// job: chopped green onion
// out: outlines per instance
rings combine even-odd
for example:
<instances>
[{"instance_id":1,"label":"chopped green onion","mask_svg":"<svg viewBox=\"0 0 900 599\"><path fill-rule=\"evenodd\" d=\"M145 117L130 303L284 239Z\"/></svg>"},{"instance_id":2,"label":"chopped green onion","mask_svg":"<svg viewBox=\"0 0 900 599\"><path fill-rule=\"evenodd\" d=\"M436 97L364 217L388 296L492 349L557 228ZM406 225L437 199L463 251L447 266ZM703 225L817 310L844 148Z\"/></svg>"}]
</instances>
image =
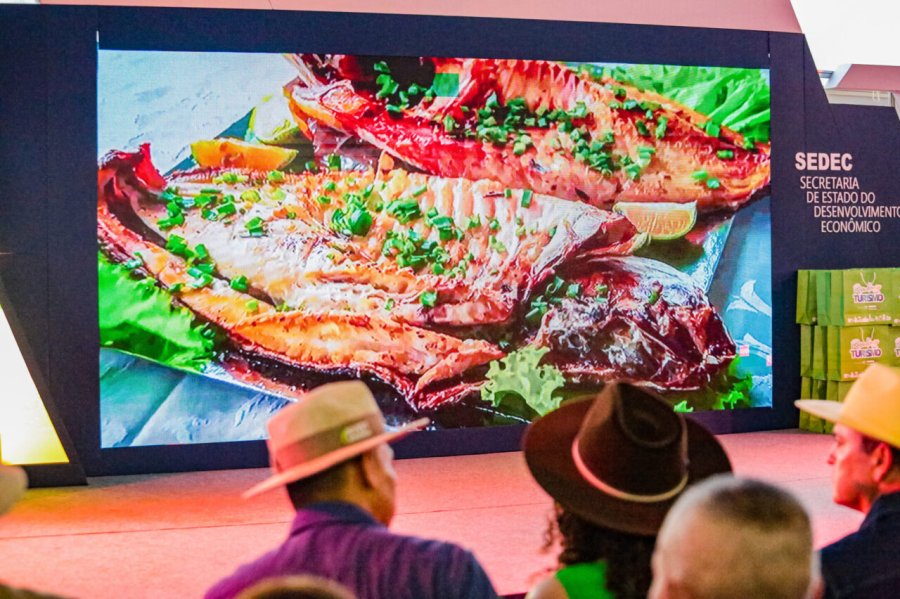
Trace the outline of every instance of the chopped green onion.
<instances>
[{"instance_id":1,"label":"chopped green onion","mask_svg":"<svg viewBox=\"0 0 900 599\"><path fill-rule=\"evenodd\" d=\"M473 229L481 226L481 222L480 215L475 215L468 218L467 225L467 229Z\"/></svg>"},{"instance_id":2,"label":"chopped green onion","mask_svg":"<svg viewBox=\"0 0 900 599\"><path fill-rule=\"evenodd\" d=\"M729 160L734 158L734 154L733 150L718 150L717 153L717 157L724 160Z\"/></svg>"},{"instance_id":3,"label":"chopped green onion","mask_svg":"<svg viewBox=\"0 0 900 599\"><path fill-rule=\"evenodd\" d=\"M500 224L498 219L496 218L492 218L489 222L489 229L495 231L499 229L500 228Z\"/></svg>"},{"instance_id":4,"label":"chopped green onion","mask_svg":"<svg viewBox=\"0 0 900 599\"><path fill-rule=\"evenodd\" d=\"M335 181L331 180L330 180L325 183L324 188L327 191L332 192L336 190L336 185Z\"/></svg>"},{"instance_id":5,"label":"chopped green onion","mask_svg":"<svg viewBox=\"0 0 900 599\"><path fill-rule=\"evenodd\" d=\"M424 307L431 308L435 306L437 299L437 293L433 291L427 291L422 293L419 297L420 302Z\"/></svg>"},{"instance_id":6,"label":"chopped green onion","mask_svg":"<svg viewBox=\"0 0 900 599\"><path fill-rule=\"evenodd\" d=\"M246 310L251 313L254 313L258 311L259 307L259 303L258 301L254 299L255 300L251 300L246 303Z\"/></svg>"},{"instance_id":7,"label":"chopped green onion","mask_svg":"<svg viewBox=\"0 0 900 599\"><path fill-rule=\"evenodd\" d=\"M521 203L520 201L522 207L526 208L530 207L532 200L533 194L533 190L527 189L522 192Z\"/></svg>"},{"instance_id":8,"label":"chopped green onion","mask_svg":"<svg viewBox=\"0 0 900 599\"><path fill-rule=\"evenodd\" d=\"M367 235L373 223L373 219L367 210L361 208L357 208L348 214L347 220L350 230L354 235L361 236Z\"/></svg>"},{"instance_id":9,"label":"chopped green onion","mask_svg":"<svg viewBox=\"0 0 900 599\"><path fill-rule=\"evenodd\" d=\"M491 248L500 253L506 253L507 249L505 245L494 236L493 235L489 237L489 244Z\"/></svg>"},{"instance_id":10,"label":"chopped green onion","mask_svg":"<svg viewBox=\"0 0 900 599\"><path fill-rule=\"evenodd\" d=\"M422 186L416 189L412 192L412 196L414 197L418 197L425 193L427 190L427 185L422 185Z\"/></svg>"},{"instance_id":11,"label":"chopped green onion","mask_svg":"<svg viewBox=\"0 0 900 599\"><path fill-rule=\"evenodd\" d=\"M249 286L247 276L241 275L230 281L230 287L236 291L245 292L248 290Z\"/></svg>"},{"instance_id":12,"label":"chopped green onion","mask_svg":"<svg viewBox=\"0 0 900 599\"><path fill-rule=\"evenodd\" d=\"M285 181L285 176L283 172L279 170L271 170L267 176L267 180L272 183L279 183Z\"/></svg>"},{"instance_id":13,"label":"chopped green onion","mask_svg":"<svg viewBox=\"0 0 900 599\"><path fill-rule=\"evenodd\" d=\"M327 205L331 203L331 199L327 196L321 195L317 197L317 200L320 204Z\"/></svg>"},{"instance_id":14,"label":"chopped green onion","mask_svg":"<svg viewBox=\"0 0 900 599\"><path fill-rule=\"evenodd\" d=\"M422 216L421 210L418 204L414 199L406 198L398 198L389 202L386 208L387 212L396 218L401 224L405 224Z\"/></svg>"},{"instance_id":15,"label":"chopped green onion","mask_svg":"<svg viewBox=\"0 0 900 599\"><path fill-rule=\"evenodd\" d=\"M654 288L651 292L648 298L648 305L655 305L660 298L660 294L659 290Z\"/></svg>"},{"instance_id":16,"label":"chopped green onion","mask_svg":"<svg viewBox=\"0 0 900 599\"><path fill-rule=\"evenodd\" d=\"M157 220L157 226L162 230L167 230L180 225L184 224L185 219L183 214L178 214L169 218L161 219Z\"/></svg>"},{"instance_id":17,"label":"chopped green onion","mask_svg":"<svg viewBox=\"0 0 900 599\"><path fill-rule=\"evenodd\" d=\"M265 233L265 227L264 222L261 217L256 216L245 223L245 227L249 234L254 237L263 236Z\"/></svg>"},{"instance_id":18,"label":"chopped green onion","mask_svg":"<svg viewBox=\"0 0 900 599\"><path fill-rule=\"evenodd\" d=\"M701 169L693 172L690 176L695 180L699 181L703 181L708 178L708 174L705 169Z\"/></svg>"},{"instance_id":19,"label":"chopped green onion","mask_svg":"<svg viewBox=\"0 0 900 599\"><path fill-rule=\"evenodd\" d=\"M644 121L639 119L635 121L635 126L637 130L640 135L646 137L650 135L650 133Z\"/></svg>"},{"instance_id":20,"label":"chopped green onion","mask_svg":"<svg viewBox=\"0 0 900 599\"><path fill-rule=\"evenodd\" d=\"M304 166L307 171L312 172L318 172L318 166L315 161L307 161Z\"/></svg>"},{"instance_id":21,"label":"chopped green onion","mask_svg":"<svg viewBox=\"0 0 900 599\"><path fill-rule=\"evenodd\" d=\"M218 218L233 215L237 213L237 209L234 203L230 202L221 205L215 210Z\"/></svg>"},{"instance_id":22,"label":"chopped green onion","mask_svg":"<svg viewBox=\"0 0 900 599\"><path fill-rule=\"evenodd\" d=\"M195 247L196 258L200 261L205 261L209 259L210 255L206 246L201 243Z\"/></svg>"},{"instance_id":23,"label":"chopped green onion","mask_svg":"<svg viewBox=\"0 0 900 599\"><path fill-rule=\"evenodd\" d=\"M606 298L609 290L607 285L600 283L594 286L594 294L598 297Z\"/></svg>"},{"instance_id":24,"label":"chopped green onion","mask_svg":"<svg viewBox=\"0 0 900 599\"><path fill-rule=\"evenodd\" d=\"M570 298L577 298L581 293L582 286L578 283L571 283L566 290L565 295Z\"/></svg>"},{"instance_id":25,"label":"chopped green onion","mask_svg":"<svg viewBox=\"0 0 900 599\"><path fill-rule=\"evenodd\" d=\"M704 128L706 133L712 137L719 137L720 133L720 125L712 120L706 122Z\"/></svg>"},{"instance_id":26,"label":"chopped green onion","mask_svg":"<svg viewBox=\"0 0 900 599\"><path fill-rule=\"evenodd\" d=\"M254 202L258 202L262 199L258 191L251 189L249 189L242 192L239 198L244 201Z\"/></svg>"},{"instance_id":27,"label":"chopped green onion","mask_svg":"<svg viewBox=\"0 0 900 599\"><path fill-rule=\"evenodd\" d=\"M668 118L664 116L659 118L657 125L655 129L655 135L656 139L663 139L666 133L667 129Z\"/></svg>"},{"instance_id":28,"label":"chopped green onion","mask_svg":"<svg viewBox=\"0 0 900 599\"><path fill-rule=\"evenodd\" d=\"M720 181L716 178L710 178L706 180L706 184L707 188L712 189L717 189L721 187L721 185Z\"/></svg>"},{"instance_id":29,"label":"chopped green onion","mask_svg":"<svg viewBox=\"0 0 900 599\"><path fill-rule=\"evenodd\" d=\"M442 123L444 128L447 133L451 133L457 128L457 123L453 116L448 114L444 118Z\"/></svg>"},{"instance_id":30,"label":"chopped green onion","mask_svg":"<svg viewBox=\"0 0 900 599\"><path fill-rule=\"evenodd\" d=\"M185 258L190 258L194 256L194 252L189 247L185 239L177 235L170 235L167 240L165 248L175 255Z\"/></svg>"},{"instance_id":31,"label":"chopped green onion","mask_svg":"<svg viewBox=\"0 0 900 599\"><path fill-rule=\"evenodd\" d=\"M340 170L341 166L341 159L339 155L335 154L329 154L326 159L326 162L330 170Z\"/></svg>"}]
</instances>

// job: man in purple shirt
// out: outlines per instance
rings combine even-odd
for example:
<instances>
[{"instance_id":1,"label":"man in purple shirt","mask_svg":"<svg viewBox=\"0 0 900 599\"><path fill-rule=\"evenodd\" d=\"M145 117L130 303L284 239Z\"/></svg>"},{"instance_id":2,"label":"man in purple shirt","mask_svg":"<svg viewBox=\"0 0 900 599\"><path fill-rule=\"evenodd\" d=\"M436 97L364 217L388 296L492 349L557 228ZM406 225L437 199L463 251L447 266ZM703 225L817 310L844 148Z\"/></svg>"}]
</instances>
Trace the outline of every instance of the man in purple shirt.
<instances>
[{"instance_id":1,"label":"man in purple shirt","mask_svg":"<svg viewBox=\"0 0 900 599\"><path fill-rule=\"evenodd\" d=\"M496 593L481 566L470 552L449 543L393 534L387 528L394 514L396 476L392 465L393 452L387 442L428 423L426 418L396 430L387 431L382 415L369 389L361 381L348 381L318 387L274 416L268 424L269 436L268 446L274 475L248 491L244 497L285 485L296 514L288 537L280 547L245 565L207 591L206 599L229 599L262 579L295 574L313 575L340 582L362 599L496 598Z\"/></svg>"}]
</instances>

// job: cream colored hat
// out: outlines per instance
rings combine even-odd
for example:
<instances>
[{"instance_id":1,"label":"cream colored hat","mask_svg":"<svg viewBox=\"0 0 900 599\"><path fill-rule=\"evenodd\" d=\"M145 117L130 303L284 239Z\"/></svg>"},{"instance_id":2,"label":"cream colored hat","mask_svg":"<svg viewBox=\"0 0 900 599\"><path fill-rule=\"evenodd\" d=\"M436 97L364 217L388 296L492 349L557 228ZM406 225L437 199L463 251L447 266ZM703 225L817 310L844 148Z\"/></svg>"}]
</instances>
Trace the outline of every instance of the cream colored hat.
<instances>
[{"instance_id":1,"label":"cream colored hat","mask_svg":"<svg viewBox=\"0 0 900 599\"><path fill-rule=\"evenodd\" d=\"M874 439L885 442L895 447L900 447L900 370L880 364L875 363L870 365L852 385L843 402L804 399L795 401L795 405L800 409L831 422L842 424Z\"/></svg>"},{"instance_id":2,"label":"cream colored hat","mask_svg":"<svg viewBox=\"0 0 900 599\"><path fill-rule=\"evenodd\" d=\"M393 430L387 428L382 414L369 388L362 381L345 381L320 386L303 395L296 403L286 406L268 421L269 438L267 443L273 475L244 493L244 498L309 477L385 443L428 425L428 418L420 419Z\"/></svg>"}]
</instances>

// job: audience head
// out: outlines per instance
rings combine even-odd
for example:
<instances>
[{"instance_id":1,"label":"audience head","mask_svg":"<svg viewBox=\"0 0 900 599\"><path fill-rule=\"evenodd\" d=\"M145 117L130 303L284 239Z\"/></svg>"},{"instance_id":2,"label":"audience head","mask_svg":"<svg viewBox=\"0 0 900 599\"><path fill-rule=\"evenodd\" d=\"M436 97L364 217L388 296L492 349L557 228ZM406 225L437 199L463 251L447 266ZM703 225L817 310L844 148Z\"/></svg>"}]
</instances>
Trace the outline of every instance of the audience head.
<instances>
[{"instance_id":1,"label":"audience head","mask_svg":"<svg viewBox=\"0 0 900 599\"><path fill-rule=\"evenodd\" d=\"M25 472L21 467L5 465L2 460L2 446L0 446L0 516L12 507L24 493L28 485L28 480Z\"/></svg>"},{"instance_id":2,"label":"audience head","mask_svg":"<svg viewBox=\"0 0 900 599\"><path fill-rule=\"evenodd\" d=\"M390 431L374 398L367 386L359 381L347 381L320 386L307 393L295 403L287 406L270 419L268 447L273 475L243 494L247 497L281 486L286 486L291 500L296 508L320 501L348 501L359 505L385 524L390 523L395 507L395 474L392 463L393 451L387 443L427 424L428 419L421 419Z\"/></svg>"},{"instance_id":3,"label":"audience head","mask_svg":"<svg viewBox=\"0 0 900 599\"><path fill-rule=\"evenodd\" d=\"M24 493L28 483L26 474L22 468L15 466L11 466L0 464L0 516L12 507Z\"/></svg>"},{"instance_id":4,"label":"audience head","mask_svg":"<svg viewBox=\"0 0 900 599\"><path fill-rule=\"evenodd\" d=\"M795 402L798 407L834 424L834 441L827 462L832 466L833 498L836 503L865 512L880 495L900 490L900 369L872 363L851 387L843 403L820 400L800 400Z\"/></svg>"},{"instance_id":5,"label":"audience head","mask_svg":"<svg viewBox=\"0 0 900 599\"><path fill-rule=\"evenodd\" d=\"M650 583L650 562L654 537L673 502L688 485L711 475L732 470L727 456L715 437L696 423L685 419L656 394L625 383L611 383L597 397L570 401L532 424L524 438L524 452L529 469L536 480L555 500L557 507L555 527L547 537L550 543L558 530L562 551L558 559L563 566L600 560L607 561L607 586L620 597L645 596Z\"/></svg>"},{"instance_id":6,"label":"audience head","mask_svg":"<svg viewBox=\"0 0 900 599\"><path fill-rule=\"evenodd\" d=\"M313 576L287 576L283 577L273 578L264 580L241 592L235 599L355 599L354 595L345 587L333 581Z\"/></svg>"},{"instance_id":7,"label":"audience head","mask_svg":"<svg viewBox=\"0 0 900 599\"><path fill-rule=\"evenodd\" d=\"M679 494L690 484L714 474L731 471L730 463L723 449L714 436L697 423L686 419L672 409L671 405L654 393L626 383L611 383L595 398L570 401L532 424L524 437L524 452L529 469L536 480L563 508L596 525L631 534L649 536L656 534L667 512Z\"/></svg>"},{"instance_id":8,"label":"audience head","mask_svg":"<svg viewBox=\"0 0 900 599\"><path fill-rule=\"evenodd\" d=\"M653 582L649 599L726 599L736 597L765 597L769 599L802 599L813 596L820 583L812 547L812 537L809 517L797 500L787 492L766 483L727 476L717 476L692 487L677 502L667 516L658 536L653 559Z\"/></svg>"}]
</instances>

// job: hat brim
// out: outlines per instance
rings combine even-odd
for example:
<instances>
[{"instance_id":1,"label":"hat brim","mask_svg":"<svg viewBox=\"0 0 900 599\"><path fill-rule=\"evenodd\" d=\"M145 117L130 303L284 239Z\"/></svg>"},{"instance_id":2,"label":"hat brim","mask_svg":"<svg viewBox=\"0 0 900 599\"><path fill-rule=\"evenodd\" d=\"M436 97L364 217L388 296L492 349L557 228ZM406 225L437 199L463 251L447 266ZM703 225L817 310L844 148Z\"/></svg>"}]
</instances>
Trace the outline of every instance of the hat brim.
<instances>
[{"instance_id":1,"label":"hat brim","mask_svg":"<svg viewBox=\"0 0 900 599\"><path fill-rule=\"evenodd\" d=\"M575 401L566 404L533 423L526 433L524 440L524 455L531 473L540 486L564 508L597 525L632 534L650 536L656 535L667 513L678 496L660 502L642 503L615 498L588 483L578 471L570 450L584 418L592 404L598 398ZM732 468L725 450L710 432L686 417L688 441L688 484L718 473L731 472Z\"/></svg>"},{"instance_id":2,"label":"hat brim","mask_svg":"<svg viewBox=\"0 0 900 599\"><path fill-rule=\"evenodd\" d=\"M398 428L341 448L273 475L243 493L242 498L247 499L272 489L292 483L314 475L372 449L383 443L389 443L399 439L413 431L423 428L431 421L427 418L421 418Z\"/></svg>"},{"instance_id":3,"label":"hat brim","mask_svg":"<svg viewBox=\"0 0 900 599\"><path fill-rule=\"evenodd\" d=\"M813 415L833 423L840 422L841 413L843 404L835 401L806 399L795 400L794 405L798 408Z\"/></svg>"}]
</instances>

